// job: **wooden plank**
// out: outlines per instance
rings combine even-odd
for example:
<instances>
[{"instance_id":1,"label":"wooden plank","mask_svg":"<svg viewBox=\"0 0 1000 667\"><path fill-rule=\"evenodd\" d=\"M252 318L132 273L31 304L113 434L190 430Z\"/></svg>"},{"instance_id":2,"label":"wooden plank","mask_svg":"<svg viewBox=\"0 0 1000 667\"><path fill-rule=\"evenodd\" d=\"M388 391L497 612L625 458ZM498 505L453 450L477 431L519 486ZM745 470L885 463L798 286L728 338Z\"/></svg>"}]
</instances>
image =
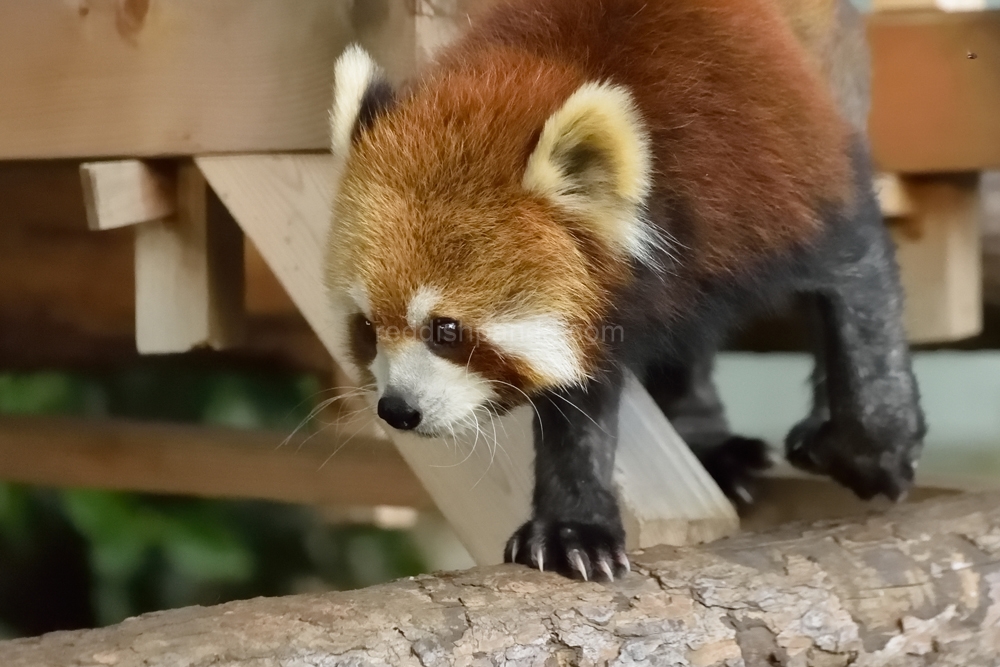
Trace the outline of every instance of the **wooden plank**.
<instances>
[{"instance_id":1,"label":"wooden plank","mask_svg":"<svg viewBox=\"0 0 1000 667\"><path fill-rule=\"evenodd\" d=\"M880 169L895 172L975 171L1000 166L1000 11L951 13L935 12L889 12L872 14L869 18L868 29L872 53L873 93L869 127L874 155Z\"/></svg>"},{"instance_id":2,"label":"wooden plank","mask_svg":"<svg viewBox=\"0 0 1000 667\"><path fill-rule=\"evenodd\" d=\"M735 516L730 505L723 499L724 507L720 507L720 490L639 382L631 375L627 382L619 417L619 446L615 461L615 480L618 487L618 497L626 530L628 549L645 548L662 544L681 545L704 543L732 533L736 525Z\"/></svg>"},{"instance_id":3,"label":"wooden plank","mask_svg":"<svg viewBox=\"0 0 1000 667\"><path fill-rule=\"evenodd\" d=\"M88 487L221 498L254 498L315 505L389 505L421 508L430 507L429 497L389 443L345 428L338 436L324 431L305 443L301 437L281 448L285 433L187 425L98 420L0 416L0 480L56 487Z\"/></svg>"},{"instance_id":4,"label":"wooden plank","mask_svg":"<svg viewBox=\"0 0 1000 667\"><path fill-rule=\"evenodd\" d=\"M196 158L196 164L258 249L336 360L346 359L345 349L333 326L331 309L323 285L323 263L329 225L332 161L328 155L260 155ZM530 408L523 408L492 425L476 439L454 442L433 441L394 431L389 435L477 563L498 563L504 543L518 524L528 518L533 450ZM680 543L715 538L733 531L738 524L733 509L670 426L640 386L632 382L625 394L617 480L630 545L646 545L674 538ZM664 476L653 480L638 473L653 470Z\"/></svg>"},{"instance_id":5,"label":"wooden plank","mask_svg":"<svg viewBox=\"0 0 1000 667\"><path fill-rule=\"evenodd\" d=\"M0 123L0 159L119 155L141 156L236 151L292 150L325 147L329 110L333 61L350 40L358 40L370 48L396 79L413 69L413 4L404 1L296 0L293 12L285 0L159 0L155 2L121 2L110 0L0 0Z\"/></svg>"},{"instance_id":6,"label":"wooden plank","mask_svg":"<svg viewBox=\"0 0 1000 667\"><path fill-rule=\"evenodd\" d=\"M177 209L176 186L172 165L154 165L148 162L136 160L83 163L80 168L87 219L90 230L105 230L162 219L174 215Z\"/></svg>"},{"instance_id":7,"label":"wooden plank","mask_svg":"<svg viewBox=\"0 0 1000 667\"><path fill-rule=\"evenodd\" d=\"M326 148L332 62L350 40L365 44L396 81L402 78L466 26L465 11L490 4L488 0L383 0L363 3L346 0L299 0L291 13L283 0L161 0L157 3L96 1L88 2L0 0L0 86L6 93L0 101L0 159L116 155L146 156L226 152L283 151ZM871 126L873 146L881 168L892 171L915 172L980 169L1000 163L1000 17L991 12L878 12L869 17L875 82Z\"/></svg>"},{"instance_id":8,"label":"wooden plank","mask_svg":"<svg viewBox=\"0 0 1000 667\"><path fill-rule=\"evenodd\" d=\"M982 329L982 263L980 233L980 212L979 179L977 173L907 178L905 182L906 195L913 203L913 213L891 226L905 294L904 317L908 338L917 343L953 341L977 335Z\"/></svg>"},{"instance_id":9,"label":"wooden plank","mask_svg":"<svg viewBox=\"0 0 1000 667\"><path fill-rule=\"evenodd\" d=\"M243 336L243 293L244 289L242 236L237 226L222 210L210 217L208 190L201 172L191 163L180 166L178 174L178 208L176 216L160 221L149 222L136 228L135 244L136 318L136 342L139 352L145 354L176 353L207 346L217 349L231 346Z\"/></svg>"}]
</instances>

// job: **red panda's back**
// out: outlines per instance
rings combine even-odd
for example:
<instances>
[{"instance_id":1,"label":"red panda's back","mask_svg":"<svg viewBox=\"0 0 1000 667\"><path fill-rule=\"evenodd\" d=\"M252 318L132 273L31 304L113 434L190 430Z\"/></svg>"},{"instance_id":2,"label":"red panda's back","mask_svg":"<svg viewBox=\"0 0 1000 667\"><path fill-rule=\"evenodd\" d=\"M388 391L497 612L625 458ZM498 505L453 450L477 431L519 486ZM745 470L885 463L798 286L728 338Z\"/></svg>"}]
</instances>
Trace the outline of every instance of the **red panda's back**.
<instances>
[{"instance_id":1,"label":"red panda's back","mask_svg":"<svg viewBox=\"0 0 1000 667\"><path fill-rule=\"evenodd\" d=\"M744 263L810 239L823 225L819 211L844 205L851 194L847 126L838 113L831 95L775 5L769 0L508 0L481 17L473 30L445 56L446 67L488 68L491 51L498 46L526 52L539 59L567 64L580 71L582 79L610 81L626 86L633 94L651 135L657 174L652 214L665 203L683 212L671 230L696 256L699 273L730 273ZM525 86L531 96L531 72L525 71Z\"/></svg>"}]
</instances>

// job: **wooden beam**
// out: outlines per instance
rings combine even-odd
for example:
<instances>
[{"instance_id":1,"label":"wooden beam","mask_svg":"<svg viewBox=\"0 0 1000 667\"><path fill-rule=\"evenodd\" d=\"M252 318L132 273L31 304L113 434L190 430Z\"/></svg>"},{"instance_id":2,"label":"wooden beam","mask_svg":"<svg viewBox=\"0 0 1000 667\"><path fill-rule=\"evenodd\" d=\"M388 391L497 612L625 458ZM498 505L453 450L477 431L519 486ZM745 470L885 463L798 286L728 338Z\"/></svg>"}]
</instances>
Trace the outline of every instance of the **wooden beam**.
<instances>
[{"instance_id":1,"label":"wooden beam","mask_svg":"<svg viewBox=\"0 0 1000 667\"><path fill-rule=\"evenodd\" d=\"M429 497L389 443L346 428L338 435L324 431L303 444L303 436L280 448L287 433L183 425L118 421L0 416L0 480L55 487L87 487L220 498L254 498L315 505L389 505L422 508L430 507Z\"/></svg>"},{"instance_id":2,"label":"wooden beam","mask_svg":"<svg viewBox=\"0 0 1000 667\"><path fill-rule=\"evenodd\" d=\"M0 109L0 159L122 155L145 156L215 152L314 149L326 146L334 60L348 43L356 40L368 47L396 80L412 71L414 55L413 5L405 1L297 0L291 12L287 0L165 0L138 2L36 0L0 0L0 62L4 63Z\"/></svg>"},{"instance_id":3,"label":"wooden beam","mask_svg":"<svg viewBox=\"0 0 1000 667\"><path fill-rule=\"evenodd\" d=\"M179 167L177 215L137 226L135 239L136 321L136 344L140 353L150 354L183 352L205 346L219 349L231 346L242 338L244 332L243 309L244 287L242 234L221 206L216 215L209 215L209 194L202 173L191 163Z\"/></svg>"},{"instance_id":4,"label":"wooden beam","mask_svg":"<svg viewBox=\"0 0 1000 667\"><path fill-rule=\"evenodd\" d=\"M196 163L252 241L337 361L347 357L333 322L331 308L324 289L323 267L330 220L332 161L327 155L263 155L196 158ZM498 562L504 542L520 523L528 518L533 450L529 408L523 408L504 419L475 443L472 438L456 443L428 440L394 431L390 436L478 564ZM642 388L634 382L625 393L616 479L631 546L643 546L676 539L678 544L710 539L731 533L737 526L734 510ZM655 481L648 477L651 470L658 475Z\"/></svg>"},{"instance_id":5,"label":"wooden beam","mask_svg":"<svg viewBox=\"0 0 1000 667\"><path fill-rule=\"evenodd\" d=\"M227 152L285 151L326 148L333 61L347 43L356 40L367 46L397 82L467 25L464 12L489 5L492 0L386 0L360 3L347 0L296 0L296 12L288 12L285 0L161 0L157 2L80 2L0 0L0 61L5 63L0 104L0 159L117 155L148 156ZM882 170L909 172L978 170L1000 162L1000 16L994 12L877 12L868 19L875 81L871 128L873 146Z\"/></svg>"},{"instance_id":6,"label":"wooden beam","mask_svg":"<svg viewBox=\"0 0 1000 667\"><path fill-rule=\"evenodd\" d=\"M974 171L1000 166L1000 11L946 13L931 12L888 12L871 14L867 22L872 54L873 79L872 104L869 127L874 155L880 169L887 171L917 173L923 172Z\"/></svg>"},{"instance_id":7,"label":"wooden beam","mask_svg":"<svg viewBox=\"0 0 1000 667\"><path fill-rule=\"evenodd\" d=\"M921 343L953 341L977 335L982 329L982 263L980 234L981 204L978 173L906 178L903 182L907 201L911 202L911 212L891 225L905 294L904 315L908 337L912 342Z\"/></svg>"},{"instance_id":8,"label":"wooden beam","mask_svg":"<svg viewBox=\"0 0 1000 667\"><path fill-rule=\"evenodd\" d=\"M103 230L163 219L175 214L177 209L177 196L175 176L170 165L154 165L148 162L135 160L83 163L80 168L88 226L92 230Z\"/></svg>"},{"instance_id":9,"label":"wooden beam","mask_svg":"<svg viewBox=\"0 0 1000 667\"><path fill-rule=\"evenodd\" d=\"M132 230L118 229L96 234L88 233L79 161L0 162L0 267L0 365L6 368L93 367L124 362L135 356L134 244ZM330 365L329 356L251 242L245 246L247 337L238 349L237 363L268 358L286 367L324 372ZM901 213L898 197L907 195L900 175L883 175L877 185L885 214L898 217ZM986 262L986 269L991 276L996 262Z\"/></svg>"}]
</instances>

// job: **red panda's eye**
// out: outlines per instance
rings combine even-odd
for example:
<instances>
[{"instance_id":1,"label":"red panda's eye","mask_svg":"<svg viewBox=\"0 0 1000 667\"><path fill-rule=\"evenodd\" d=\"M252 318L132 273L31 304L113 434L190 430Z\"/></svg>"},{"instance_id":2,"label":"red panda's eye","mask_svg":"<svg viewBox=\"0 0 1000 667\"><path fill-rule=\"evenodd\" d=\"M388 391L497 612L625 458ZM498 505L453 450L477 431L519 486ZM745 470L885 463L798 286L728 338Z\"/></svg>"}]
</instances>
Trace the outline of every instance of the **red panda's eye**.
<instances>
[{"instance_id":1,"label":"red panda's eye","mask_svg":"<svg viewBox=\"0 0 1000 667\"><path fill-rule=\"evenodd\" d=\"M433 319L430 323L430 343L435 346L450 347L457 346L461 341L461 326L458 321L448 318L439 317Z\"/></svg>"}]
</instances>

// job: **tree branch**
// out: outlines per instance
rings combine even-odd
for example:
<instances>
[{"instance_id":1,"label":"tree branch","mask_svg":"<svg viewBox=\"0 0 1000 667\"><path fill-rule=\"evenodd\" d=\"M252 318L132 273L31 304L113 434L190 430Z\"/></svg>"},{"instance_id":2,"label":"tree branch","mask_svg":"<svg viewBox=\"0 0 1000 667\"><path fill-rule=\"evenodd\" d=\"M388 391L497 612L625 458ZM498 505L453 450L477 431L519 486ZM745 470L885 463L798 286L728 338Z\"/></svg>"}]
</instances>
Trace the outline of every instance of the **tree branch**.
<instances>
[{"instance_id":1,"label":"tree branch","mask_svg":"<svg viewBox=\"0 0 1000 667\"><path fill-rule=\"evenodd\" d=\"M189 608L146 615L106 629L61 633L0 644L0 664L5 666L224 667L334 665L688 665L706 667L746 665L891 667L995 664L1000 654L1000 494L982 494L916 504L857 521L791 526L770 533L743 536L698 548L657 548L633 555L634 573L614 584L572 582L555 575L509 566L414 578L358 591L236 602L208 608Z\"/></svg>"}]
</instances>

